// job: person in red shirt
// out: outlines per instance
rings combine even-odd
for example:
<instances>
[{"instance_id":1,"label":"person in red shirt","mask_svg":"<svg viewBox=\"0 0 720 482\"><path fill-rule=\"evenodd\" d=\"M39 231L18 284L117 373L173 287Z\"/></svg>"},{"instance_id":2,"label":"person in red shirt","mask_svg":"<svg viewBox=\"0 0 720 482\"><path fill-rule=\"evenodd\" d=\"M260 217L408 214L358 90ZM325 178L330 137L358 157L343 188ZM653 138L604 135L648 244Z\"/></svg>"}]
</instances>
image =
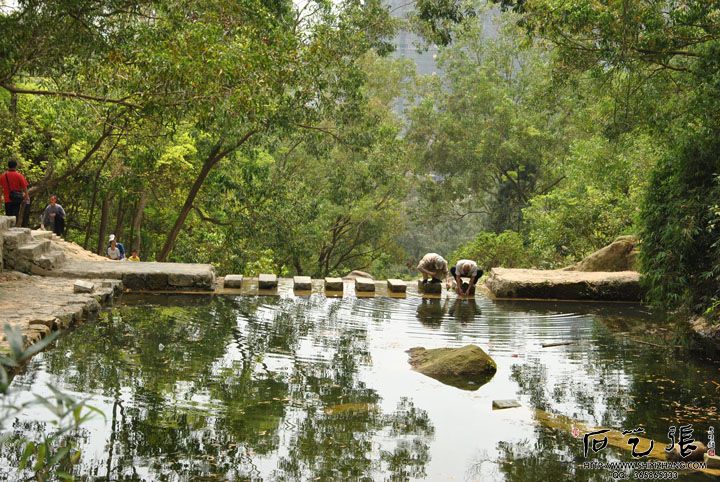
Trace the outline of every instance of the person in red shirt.
<instances>
[{"instance_id":1,"label":"person in red shirt","mask_svg":"<svg viewBox=\"0 0 720 482\"><path fill-rule=\"evenodd\" d=\"M12 160L8 162L8 169L0 178L0 184L3 188L5 205L5 212L7 216L15 216L17 221L17 217L22 203L29 199L28 189L28 185L27 181L23 175L17 171L17 162Z\"/></svg>"}]
</instances>

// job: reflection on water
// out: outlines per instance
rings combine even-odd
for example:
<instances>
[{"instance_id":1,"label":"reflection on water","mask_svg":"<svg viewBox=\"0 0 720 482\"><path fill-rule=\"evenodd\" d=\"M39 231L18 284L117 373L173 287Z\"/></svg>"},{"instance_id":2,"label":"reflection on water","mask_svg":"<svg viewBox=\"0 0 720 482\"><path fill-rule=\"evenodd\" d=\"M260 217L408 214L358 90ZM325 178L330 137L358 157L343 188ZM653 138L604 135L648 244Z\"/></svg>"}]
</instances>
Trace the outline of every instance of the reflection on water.
<instances>
[{"instance_id":1,"label":"reflection on water","mask_svg":"<svg viewBox=\"0 0 720 482\"><path fill-rule=\"evenodd\" d=\"M634 306L513 302L494 303L488 300L352 298L328 299L322 296L296 298L290 296L203 300L143 298L108 312L99 322L82 326L58 342L56 348L36 357L12 385L27 399L30 390L42 392L49 381L103 409L107 419L97 418L84 426L77 439L83 454L75 475L115 480L229 480L242 479L289 480L465 479L470 480L611 480L609 472L582 470L582 441L537 423L535 409L563 414L589 424L620 428L645 427L648 436L663 441L669 425L693 422L697 439L717 420L719 365L690 356L677 329L654 320ZM498 372L489 383L470 393L411 371L405 351L412 346L460 346L477 343L497 361ZM36 437L47 428L48 415L38 408L26 410L11 428L17 434ZM21 478L13 469L19 456L15 446L0 446L0 477ZM519 398L523 408L492 412L492 399ZM629 456L609 449L593 456L593 460L627 460ZM573 344L542 348L542 343L564 341Z\"/></svg>"}]
</instances>

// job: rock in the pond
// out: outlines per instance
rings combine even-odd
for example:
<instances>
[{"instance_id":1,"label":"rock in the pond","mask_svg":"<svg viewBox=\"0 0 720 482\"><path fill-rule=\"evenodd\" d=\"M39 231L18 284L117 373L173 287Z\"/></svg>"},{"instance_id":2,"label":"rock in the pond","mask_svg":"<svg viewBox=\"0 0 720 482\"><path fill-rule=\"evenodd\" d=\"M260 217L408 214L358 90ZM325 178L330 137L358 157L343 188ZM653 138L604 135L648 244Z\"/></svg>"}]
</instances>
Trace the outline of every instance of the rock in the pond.
<instances>
[{"instance_id":1,"label":"rock in the pond","mask_svg":"<svg viewBox=\"0 0 720 482\"><path fill-rule=\"evenodd\" d=\"M223 285L225 288L238 289L242 288L243 275L231 274L225 276Z\"/></svg>"},{"instance_id":2,"label":"rock in the pond","mask_svg":"<svg viewBox=\"0 0 720 482\"><path fill-rule=\"evenodd\" d=\"M410 355L409 362L415 370L449 385L466 390L476 390L491 379L497 369L496 364L492 358L476 345L467 345L460 348L449 348L427 349L420 347L412 348L406 352Z\"/></svg>"},{"instance_id":3,"label":"rock in the pond","mask_svg":"<svg viewBox=\"0 0 720 482\"><path fill-rule=\"evenodd\" d=\"M407 288L407 284L403 281L398 279L388 279L387 281L388 291L395 293L405 293Z\"/></svg>"},{"instance_id":4,"label":"rock in the pond","mask_svg":"<svg viewBox=\"0 0 720 482\"><path fill-rule=\"evenodd\" d=\"M707 452L707 448L705 444L696 440L691 443L696 446L696 449L691 452L686 458L682 458L679 444L675 444L675 446L672 451L666 453L666 460L671 461L700 462L704 460L704 456Z\"/></svg>"},{"instance_id":5,"label":"rock in the pond","mask_svg":"<svg viewBox=\"0 0 720 482\"><path fill-rule=\"evenodd\" d=\"M73 291L76 293L92 293L94 290L94 283L89 281L79 280L75 280L73 287Z\"/></svg>"},{"instance_id":6,"label":"rock in the pond","mask_svg":"<svg viewBox=\"0 0 720 482\"><path fill-rule=\"evenodd\" d=\"M700 341L711 348L720 349L720 324L715 324L711 323L704 317L698 317L690 321L691 330L692 330Z\"/></svg>"},{"instance_id":7,"label":"rock in the pond","mask_svg":"<svg viewBox=\"0 0 720 482\"><path fill-rule=\"evenodd\" d=\"M375 292L375 285L373 280L369 278L359 277L355 279L356 290L360 292Z\"/></svg>"},{"instance_id":8,"label":"rock in the pond","mask_svg":"<svg viewBox=\"0 0 720 482\"><path fill-rule=\"evenodd\" d=\"M422 293L429 294L442 294L442 282L432 282L429 280L426 281L419 278L418 283L418 291Z\"/></svg>"},{"instance_id":9,"label":"rock in the pond","mask_svg":"<svg viewBox=\"0 0 720 482\"><path fill-rule=\"evenodd\" d=\"M520 407L520 403L516 400L507 399L509 400L493 400L492 405L492 409L506 409Z\"/></svg>"},{"instance_id":10,"label":"rock in the pond","mask_svg":"<svg viewBox=\"0 0 720 482\"><path fill-rule=\"evenodd\" d=\"M311 278L308 276L293 276L293 282L294 290L301 291L308 291L312 289Z\"/></svg>"},{"instance_id":11,"label":"rock in the pond","mask_svg":"<svg viewBox=\"0 0 720 482\"><path fill-rule=\"evenodd\" d=\"M368 273L358 270L353 270L353 271L344 276L343 279L354 280L358 278L367 278L373 280L374 278L373 276Z\"/></svg>"},{"instance_id":12,"label":"rock in the pond","mask_svg":"<svg viewBox=\"0 0 720 482\"><path fill-rule=\"evenodd\" d=\"M272 289L277 288L277 276L274 274L260 274L258 277L258 285L259 289Z\"/></svg>"},{"instance_id":13,"label":"rock in the pond","mask_svg":"<svg viewBox=\"0 0 720 482\"><path fill-rule=\"evenodd\" d=\"M325 287L326 291L336 291L340 292L343 291L343 282L342 278L332 277L327 277L324 279Z\"/></svg>"}]
</instances>

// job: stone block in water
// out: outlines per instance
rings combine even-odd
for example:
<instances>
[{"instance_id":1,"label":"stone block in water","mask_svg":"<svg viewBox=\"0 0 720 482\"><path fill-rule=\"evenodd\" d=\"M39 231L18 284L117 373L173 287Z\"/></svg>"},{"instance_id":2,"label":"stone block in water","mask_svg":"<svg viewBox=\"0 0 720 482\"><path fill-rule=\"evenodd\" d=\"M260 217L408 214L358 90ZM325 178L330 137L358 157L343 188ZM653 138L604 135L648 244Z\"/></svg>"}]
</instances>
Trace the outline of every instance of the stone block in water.
<instances>
[{"instance_id":1,"label":"stone block in water","mask_svg":"<svg viewBox=\"0 0 720 482\"><path fill-rule=\"evenodd\" d=\"M243 275L238 275L233 274L229 275L226 275L224 279L224 287L226 288L241 289L243 280Z\"/></svg>"},{"instance_id":2,"label":"stone block in water","mask_svg":"<svg viewBox=\"0 0 720 482\"><path fill-rule=\"evenodd\" d=\"M407 284L403 281L398 279L387 279L387 283L389 291L396 293L402 293L406 292L407 288Z\"/></svg>"},{"instance_id":3,"label":"stone block in water","mask_svg":"<svg viewBox=\"0 0 720 482\"><path fill-rule=\"evenodd\" d=\"M343 291L343 282L342 278L332 277L325 277L324 282L325 290L330 291Z\"/></svg>"},{"instance_id":4,"label":"stone block in water","mask_svg":"<svg viewBox=\"0 0 720 482\"><path fill-rule=\"evenodd\" d=\"M493 400L492 405L492 409L506 409L520 407L520 403L516 400Z\"/></svg>"},{"instance_id":5,"label":"stone block in water","mask_svg":"<svg viewBox=\"0 0 720 482\"><path fill-rule=\"evenodd\" d=\"M304 291L308 291L312 289L311 280L310 276L293 276L294 290Z\"/></svg>"},{"instance_id":6,"label":"stone block in water","mask_svg":"<svg viewBox=\"0 0 720 482\"><path fill-rule=\"evenodd\" d=\"M278 283L277 280L277 276L274 274L260 274L258 278L258 285L259 289L272 289L276 288Z\"/></svg>"},{"instance_id":7,"label":"stone block in water","mask_svg":"<svg viewBox=\"0 0 720 482\"><path fill-rule=\"evenodd\" d=\"M375 284L373 279L360 277L355 279L356 290L362 292L375 292Z\"/></svg>"},{"instance_id":8,"label":"stone block in water","mask_svg":"<svg viewBox=\"0 0 720 482\"><path fill-rule=\"evenodd\" d=\"M423 293L432 294L442 294L442 282L437 282L433 283L428 280L427 283L424 283L423 280L418 280L418 288L419 292Z\"/></svg>"}]
</instances>

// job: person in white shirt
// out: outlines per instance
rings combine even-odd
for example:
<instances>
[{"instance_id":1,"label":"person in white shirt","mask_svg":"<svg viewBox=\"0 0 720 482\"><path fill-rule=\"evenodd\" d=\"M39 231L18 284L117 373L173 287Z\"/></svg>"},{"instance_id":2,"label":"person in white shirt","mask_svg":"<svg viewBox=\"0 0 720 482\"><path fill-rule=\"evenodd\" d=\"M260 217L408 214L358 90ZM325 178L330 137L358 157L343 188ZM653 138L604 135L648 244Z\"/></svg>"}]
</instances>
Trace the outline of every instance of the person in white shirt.
<instances>
[{"instance_id":1,"label":"person in white shirt","mask_svg":"<svg viewBox=\"0 0 720 482\"><path fill-rule=\"evenodd\" d=\"M456 283L456 293L460 295L475 295L475 287L483 272L473 260L462 259L457 262L455 267L451 268L450 272ZM466 277L471 279L466 288L463 286L462 277Z\"/></svg>"}]
</instances>

